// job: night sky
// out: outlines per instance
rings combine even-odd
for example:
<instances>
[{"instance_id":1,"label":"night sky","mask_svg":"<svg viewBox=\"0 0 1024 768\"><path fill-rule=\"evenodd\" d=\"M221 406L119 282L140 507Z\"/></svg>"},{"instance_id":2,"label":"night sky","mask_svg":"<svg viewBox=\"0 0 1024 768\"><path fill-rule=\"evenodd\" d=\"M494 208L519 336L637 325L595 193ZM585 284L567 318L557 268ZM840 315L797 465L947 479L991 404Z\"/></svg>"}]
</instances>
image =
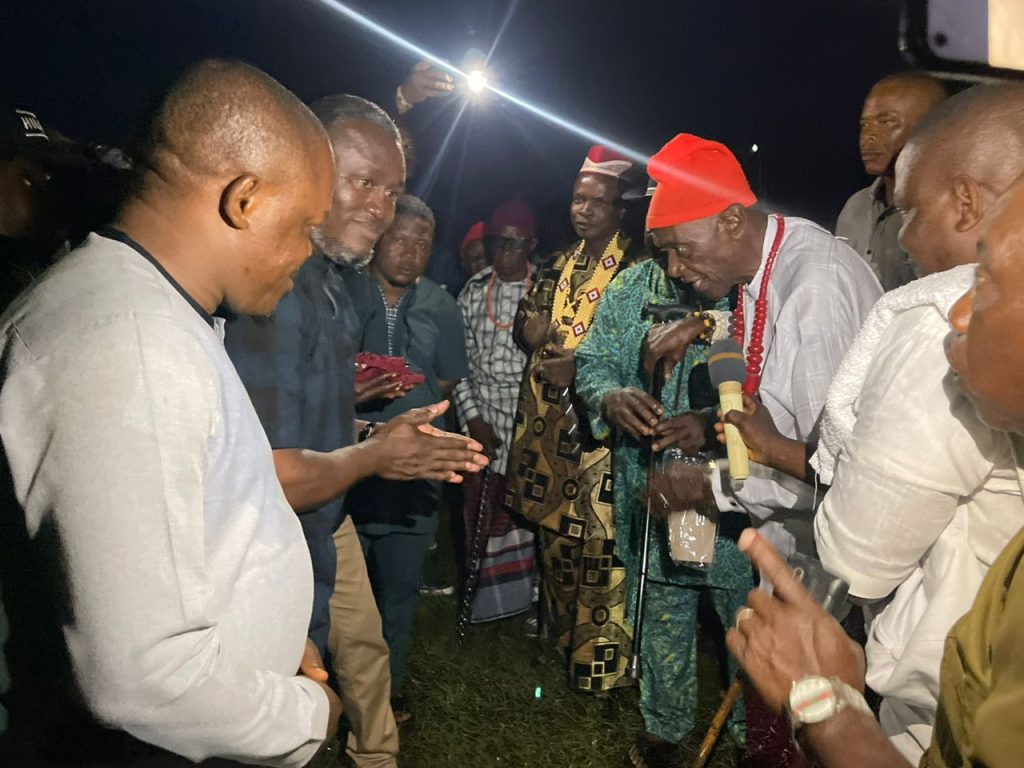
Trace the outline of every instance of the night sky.
<instances>
[{"instance_id":1,"label":"night sky","mask_svg":"<svg viewBox=\"0 0 1024 768\"><path fill-rule=\"evenodd\" d=\"M907 67L898 50L898 0L520 0L359 0L349 5L435 54L456 62L472 47L489 50L505 18L510 18L490 63L493 76L503 88L648 155L680 131L695 133L730 144L745 166L754 188L772 209L808 216L831 226L846 196L866 183L857 154L857 118L865 92L879 76ZM33 107L45 121L71 137L126 145L160 86L189 62L207 56L238 57L266 70L307 101L332 92L353 92L381 102L389 100L416 57L365 31L316 0L9 0L0 5L0 99ZM503 198L519 194L545 212L566 211L572 180L590 143L500 100L469 106L452 133L460 96L417 108L412 125L419 142L420 172L413 190L424 194L440 219L442 239L456 244L465 228ZM762 148L759 157L749 153L754 142Z\"/></svg>"}]
</instances>

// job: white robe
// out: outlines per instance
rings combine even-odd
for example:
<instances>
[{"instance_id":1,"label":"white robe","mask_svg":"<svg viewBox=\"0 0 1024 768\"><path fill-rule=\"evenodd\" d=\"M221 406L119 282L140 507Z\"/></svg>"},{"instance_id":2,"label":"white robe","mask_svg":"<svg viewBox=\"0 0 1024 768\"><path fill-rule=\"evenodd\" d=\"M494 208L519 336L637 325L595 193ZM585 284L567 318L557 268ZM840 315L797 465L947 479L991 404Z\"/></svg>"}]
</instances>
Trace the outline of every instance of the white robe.
<instances>
[{"instance_id":1,"label":"white robe","mask_svg":"<svg viewBox=\"0 0 1024 768\"><path fill-rule=\"evenodd\" d=\"M759 395L782 435L814 444L826 394L837 368L882 290L872 270L853 249L810 221L786 216L784 237L768 287L768 318L764 333L763 373ZM739 487L733 487L728 476L728 461L721 461L712 482L719 510L748 512L752 521L786 556L796 549L813 552L811 521L814 505L814 489L776 470L752 463L750 477ZM746 344L750 343L751 329L764 266L778 227L770 217L764 240L761 267L746 287L745 308Z\"/></svg>"}]
</instances>

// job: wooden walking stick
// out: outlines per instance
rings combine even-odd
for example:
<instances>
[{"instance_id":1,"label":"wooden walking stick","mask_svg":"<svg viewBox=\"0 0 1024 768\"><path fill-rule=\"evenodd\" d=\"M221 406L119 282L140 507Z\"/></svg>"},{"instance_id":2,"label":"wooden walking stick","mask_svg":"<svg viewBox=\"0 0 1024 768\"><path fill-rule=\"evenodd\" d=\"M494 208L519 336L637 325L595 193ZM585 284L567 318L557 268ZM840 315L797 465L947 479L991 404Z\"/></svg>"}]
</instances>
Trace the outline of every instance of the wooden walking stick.
<instances>
[{"instance_id":1,"label":"wooden walking stick","mask_svg":"<svg viewBox=\"0 0 1024 768\"><path fill-rule=\"evenodd\" d=\"M737 675L724 695L722 702L715 714L700 747L698 755L693 764L693 768L704 768L718 739L730 713L742 691L742 681Z\"/></svg>"}]
</instances>

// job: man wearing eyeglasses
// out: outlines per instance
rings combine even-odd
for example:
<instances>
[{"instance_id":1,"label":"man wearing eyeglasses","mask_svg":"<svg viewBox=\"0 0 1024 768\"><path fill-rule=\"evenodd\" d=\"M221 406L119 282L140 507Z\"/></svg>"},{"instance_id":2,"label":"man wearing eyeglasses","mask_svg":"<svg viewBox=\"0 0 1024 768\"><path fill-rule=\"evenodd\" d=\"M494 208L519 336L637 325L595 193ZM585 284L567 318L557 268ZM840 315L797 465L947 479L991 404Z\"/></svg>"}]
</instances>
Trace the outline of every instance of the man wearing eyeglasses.
<instances>
[{"instance_id":1,"label":"man wearing eyeglasses","mask_svg":"<svg viewBox=\"0 0 1024 768\"><path fill-rule=\"evenodd\" d=\"M469 549L483 554L472 614L473 621L485 621L518 614L530 608L534 572L533 533L519 526L503 506L506 486L505 471L512 436L518 393L527 358L514 341L512 330L519 303L533 284L530 257L536 246L534 212L518 199L499 204L484 225L484 245L491 265L470 278L457 300L464 316L466 348L470 376L458 384L453 394L461 422L472 438L483 445L491 458L490 471L485 483L467 475L464 512L468 537L474 536L477 515L482 513L486 526L480 532L483 543L470 540ZM500 574L497 561L487 556L487 551L501 549Z\"/></svg>"}]
</instances>

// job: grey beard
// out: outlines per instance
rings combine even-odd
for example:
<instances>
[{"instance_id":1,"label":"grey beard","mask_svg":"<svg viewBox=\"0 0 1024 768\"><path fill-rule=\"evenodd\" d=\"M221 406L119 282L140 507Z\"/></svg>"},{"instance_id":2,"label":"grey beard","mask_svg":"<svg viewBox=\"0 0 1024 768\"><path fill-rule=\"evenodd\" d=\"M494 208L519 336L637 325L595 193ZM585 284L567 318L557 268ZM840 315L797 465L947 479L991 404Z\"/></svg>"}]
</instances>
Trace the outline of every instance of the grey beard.
<instances>
[{"instance_id":1,"label":"grey beard","mask_svg":"<svg viewBox=\"0 0 1024 768\"><path fill-rule=\"evenodd\" d=\"M372 260L374 253L372 249L365 253L357 253L325 235L320 230L314 230L311 238L319 250L328 258L337 263L360 269L364 267Z\"/></svg>"}]
</instances>

